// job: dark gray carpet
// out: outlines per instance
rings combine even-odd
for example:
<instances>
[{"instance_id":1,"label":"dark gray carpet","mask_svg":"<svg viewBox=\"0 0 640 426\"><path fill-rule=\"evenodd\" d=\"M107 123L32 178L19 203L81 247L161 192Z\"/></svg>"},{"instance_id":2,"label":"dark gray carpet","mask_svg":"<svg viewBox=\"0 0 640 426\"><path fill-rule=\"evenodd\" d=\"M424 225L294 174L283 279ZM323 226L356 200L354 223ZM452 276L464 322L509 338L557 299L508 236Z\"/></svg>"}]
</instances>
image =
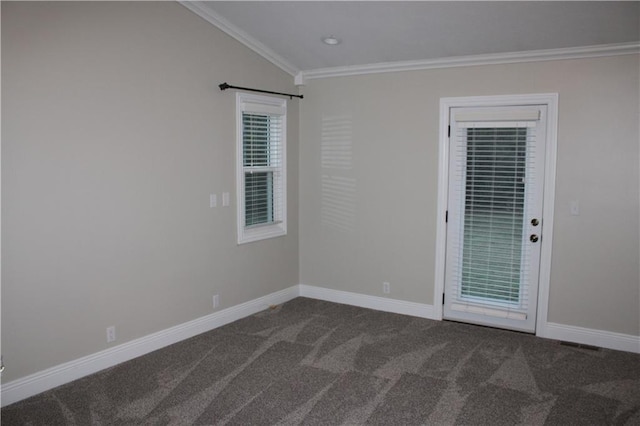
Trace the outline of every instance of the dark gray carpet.
<instances>
[{"instance_id":1,"label":"dark gray carpet","mask_svg":"<svg viewBox=\"0 0 640 426\"><path fill-rule=\"evenodd\" d=\"M548 424L561 425L640 424L640 355L615 351L582 349L518 333L449 322L439 322L298 297L279 307L255 315L1 409L2 425L304 425L365 424L388 425L450 424L483 425Z\"/></svg>"}]
</instances>

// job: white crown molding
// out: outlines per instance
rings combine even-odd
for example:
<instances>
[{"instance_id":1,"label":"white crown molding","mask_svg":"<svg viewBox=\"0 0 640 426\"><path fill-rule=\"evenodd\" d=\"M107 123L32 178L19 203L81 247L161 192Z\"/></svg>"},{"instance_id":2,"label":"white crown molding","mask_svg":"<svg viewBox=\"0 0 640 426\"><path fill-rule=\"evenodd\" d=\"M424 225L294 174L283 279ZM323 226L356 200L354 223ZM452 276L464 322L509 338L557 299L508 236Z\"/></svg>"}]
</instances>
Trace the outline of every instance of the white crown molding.
<instances>
[{"instance_id":1,"label":"white crown molding","mask_svg":"<svg viewBox=\"0 0 640 426\"><path fill-rule=\"evenodd\" d=\"M232 37L294 77L296 85L305 85L307 80L314 79L405 71L411 71L444 68L517 63L598 57L619 55L636 54L640 53L640 42L636 42L528 51L462 56L410 61L400 61L306 70L301 70L241 29L234 25L210 8L205 6L207 2L199 1L177 0L180 4Z\"/></svg>"},{"instance_id":2,"label":"white crown molding","mask_svg":"<svg viewBox=\"0 0 640 426\"><path fill-rule=\"evenodd\" d=\"M205 6L206 2L202 1L186 1L180 0L177 2L188 9L249 48L274 64L292 76L296 76L300 70L269 48L242 30L231 23L211 9Z\"/></svg>"},{"instance_id":3,"label":"white crown molding","mask_svg":"<svg viewBox=\"0 0 640 426\"><path fill-rule=\"evenodd\" d=\"M640 42L554 49L464 56L412 61L403 61L318 69L301 71L296 78L303 85L307 80L314 79L382 73L393 72L423 70L444 68L474 66L545 61L574 59L620 55L636 54L640 53Z\"/></svg>"}]
</instances>

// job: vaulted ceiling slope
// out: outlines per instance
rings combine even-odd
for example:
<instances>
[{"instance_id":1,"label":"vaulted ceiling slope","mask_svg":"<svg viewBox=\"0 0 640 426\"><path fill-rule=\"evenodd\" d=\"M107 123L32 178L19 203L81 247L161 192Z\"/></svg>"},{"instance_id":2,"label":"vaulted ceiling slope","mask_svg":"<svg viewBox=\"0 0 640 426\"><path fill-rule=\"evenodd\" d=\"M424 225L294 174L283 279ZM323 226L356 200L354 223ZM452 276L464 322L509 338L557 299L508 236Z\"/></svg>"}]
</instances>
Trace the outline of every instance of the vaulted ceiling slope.
<instances>
[{"instance_id":1,"label":"vaulted ceiling slope","mask_svg":"<svg viewBox=\"0 0 640 426\"><path fill-rule=\"evenodd\" d=\"M590 1L586 2L562 1L463 2L409 1L256 1L201 1L181 3L254 49L293 75L302 72L311 76L319 70L365 70L373 64L406 63L439 63L448 58L486 57L508 58L514 54L558 50L564 52L576 51L613 52L631 48L637 51L640 44L640 1ZM323 44L322 38L331 34L342 41L336 47Z\"/></svg>"}]
</instances>

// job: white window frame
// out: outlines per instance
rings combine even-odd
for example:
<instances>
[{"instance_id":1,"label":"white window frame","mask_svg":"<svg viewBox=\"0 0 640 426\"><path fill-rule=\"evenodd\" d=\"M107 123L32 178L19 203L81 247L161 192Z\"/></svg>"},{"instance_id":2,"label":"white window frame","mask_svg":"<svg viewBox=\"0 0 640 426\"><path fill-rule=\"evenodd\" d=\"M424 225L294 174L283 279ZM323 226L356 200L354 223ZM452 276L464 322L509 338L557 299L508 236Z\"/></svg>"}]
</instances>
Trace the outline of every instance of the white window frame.
<instances>
[{"instance_id":1,"label":"white window frame","mask_svg":"<svg viewBox=\"0 0 640 426\"><path fill-rule=\"evenodd\" d=\"M237 232L238 244L242 244L287 235L287 229L287 194L286 164L287 103L285 99L259 95L237 92L236 97L236 188L238 204L237 209ZM260 114L281 116L282 122L282 131L280 143L280 164L277 169L281 177L278 184L273 189L274 193L273 197L279 205L274 222L268 224L249 226L245 226L245 172L243 146L243 114L246 112Z\"/></svg>"}]
</instances>

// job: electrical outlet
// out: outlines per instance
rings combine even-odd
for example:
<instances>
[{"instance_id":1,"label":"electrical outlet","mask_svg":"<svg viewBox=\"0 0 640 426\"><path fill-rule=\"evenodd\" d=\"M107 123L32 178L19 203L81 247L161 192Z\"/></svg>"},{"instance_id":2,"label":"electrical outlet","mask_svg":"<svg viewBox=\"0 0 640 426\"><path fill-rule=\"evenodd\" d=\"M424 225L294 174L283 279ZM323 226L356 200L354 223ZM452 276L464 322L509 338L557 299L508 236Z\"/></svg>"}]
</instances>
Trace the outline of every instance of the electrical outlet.
<instances>
[{"instance_id":1,"label":"electrical outlet","mask_svg":"<svg viewBox=\"0 0 640 426\"><path fill-rule=\"evenodd\" d=\"M219 295L215 294L217 295L213 295L213 309L217 309L219 306Z\"/></svg>"},{"instance_id":2,"label":"electrical outlet","mask_svg":"<svg viewBox=\"0 0 640 426\"><path fill-rule=\"evenodd\" d=\"M106 332L107 339L107 343L110 343L115 341L116 339L116 335L115 326L109 326L111 327L107 327Z\"/></svg>"},{"instance_id":3,"label":"electrical outlet","mask_svg":"<svg viewBox=\"0 0 640 426\"><path fill-rule=\"evenodd\" d=\"M383 293L388 294L390 293L390 283L388 282L383 282Z\"/></svg>"}]
</instances>

